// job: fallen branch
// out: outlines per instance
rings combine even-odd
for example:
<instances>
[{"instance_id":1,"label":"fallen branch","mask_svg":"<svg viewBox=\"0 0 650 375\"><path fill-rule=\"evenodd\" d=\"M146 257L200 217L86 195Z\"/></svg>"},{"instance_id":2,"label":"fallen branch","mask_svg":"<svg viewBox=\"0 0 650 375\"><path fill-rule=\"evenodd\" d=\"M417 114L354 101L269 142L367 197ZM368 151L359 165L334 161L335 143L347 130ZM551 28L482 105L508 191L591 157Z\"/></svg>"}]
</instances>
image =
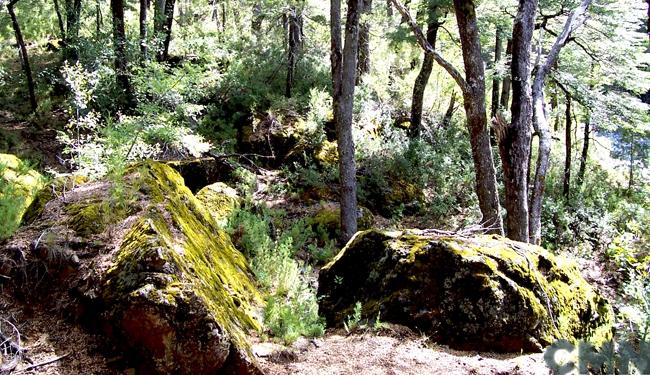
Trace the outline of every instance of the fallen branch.
<instances>
[{"instance_id":1,"label":"fallen branch","mask_svg":"<svg viewBox=\"0 0 650 375\"><path fill-rule=\"evenodd\" d=\"M39 367L47 365L58 361L67 357L72 353L70 352L68 353L60 356L31 365L23 369L20 370L23 371L29 371Z\"/></svg>"}]
</instances>

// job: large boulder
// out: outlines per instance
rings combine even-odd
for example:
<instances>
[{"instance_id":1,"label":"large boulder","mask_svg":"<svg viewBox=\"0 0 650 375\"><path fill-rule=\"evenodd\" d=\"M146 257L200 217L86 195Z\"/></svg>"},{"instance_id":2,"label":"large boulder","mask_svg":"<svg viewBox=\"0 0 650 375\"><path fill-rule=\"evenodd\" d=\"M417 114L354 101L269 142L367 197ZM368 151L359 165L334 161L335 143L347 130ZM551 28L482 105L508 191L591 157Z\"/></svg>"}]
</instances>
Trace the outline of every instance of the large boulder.
<instances>
[{"instance_id":1,"label":"large boulder","mask_svg":"<svg viewBox=\"0 0 650 375\"><path fill-rule=\"evenodd\" d=\"M363 317L402 324L424 332L433 340L459 349L500 351L504 352L539 351L558 339L604 341L611 338L613 318L612 307L582 277L574 264L561 257L555 257L544 249L495 236L480 236L473 238L431 235L424 232L384 232L372 230L358 233L338 255L335 259L320 271L318 292L320 312L326 319L329 326L340 326L353 312L356 304L361 303Z\"/></svg>"},{"instance_id":2,"label":"large boulder","mask_svg":"<svg viewBox=\"0 0 650 375\"><path fill-rule=\"evenodd\" d=\"M236 190L221 182L217 182L204 187L196 194L196 198L200 201L220 226L223 227L227 224L228 220L241 206L241 199Z\"/></svg>"},{"instance_id":3,"label":"large boulder","mask_svg":"<svg viewBox=\"0 0 650 375\"><path fill-rule=\"evenodd\" d=\"M44 186L45 180L43 176L31 168L17 157L9 154L0 154L0 241L10 236L20 225L26 210L30 206L40 189Z\"/></svg>"},{"instance_id":4,"label":"large boulder","mask_svg":"<svg viewBox=\"0 0 650 375\"><path fill-rule=\"evenodd\" d=\"M247 337L249 333L260 329L259 318L263 301L246 260L234 247L229 237L220 227L211 214L186 186L180 174L164 163L146 162L130 168L121 181L97 181L84 184L52 199L34 222L23 228L1 250L0 255L12 257L12 268L1 271L29 287L20 290L48 289L66 316L84 322L92 322L92 328L100 331L138 373L179 374L258 374L259 370L253 359ZM25 279L32 269L40 270L37 279Z\"/></svg>"}]
</instances>

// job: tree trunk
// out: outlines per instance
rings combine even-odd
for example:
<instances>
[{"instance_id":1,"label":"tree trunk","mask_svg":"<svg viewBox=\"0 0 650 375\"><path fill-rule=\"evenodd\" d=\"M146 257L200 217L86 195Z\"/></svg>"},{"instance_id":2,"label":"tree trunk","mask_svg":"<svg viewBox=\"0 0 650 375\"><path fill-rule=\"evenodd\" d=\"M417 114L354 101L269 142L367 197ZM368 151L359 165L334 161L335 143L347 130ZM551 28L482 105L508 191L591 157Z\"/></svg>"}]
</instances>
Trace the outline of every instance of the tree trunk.
<instances>
[{"instance_id":1,"label":"tree trunk","mask_svg":"<svg viewBox=\"0 0 650 375\"><path fill-rule=\"evenodd\" d=\"M571 129L572 131L571 112L571 97L568 91L564 91L565 95L566 104L565 115L565 160L563 180L563 195L568 202L570 195L570 190L571 168L572 160L571 162L572 153L571 149L572 141L572 136Z\"/></svg>"},{"instance_id":2,"label":"tree trunk","mask_svg":"<svg viewBox=\"0 0 650 375\"><path fill-rule=\"evenodd\" d=\"M588 158L588 153L590 138L591 117L589 113L587 113L587 117L585 123L583 145L581 154L580 163L577 179L577 185L579 189L581 188L583 183L586 170L586 165Z\"/></svg>"},{"instance_id":3,"label":"tree trunk","mask_svg":"<svg viewBox=\"0 0 650 375\"><path fill-rule=\"evenodd\" d=\"M562 32L557 38L548 54L544 63L538 67L533 84L533 104L534 108L533 119L533 125L539 138L538 156L534 181L530 199L529 232L530 241L538 245L541 241L541 218L542 202L545 186L545 179L550 163L551 138L547 119L545 113L543 92L545 79L558 58L560 50L567 42L570 35L586 21L584 16L592 0L583 0L581 4L570 13Z\"/></svg>"},{"instance_id":4,"label":"tree trunk","mask_svg":"<svg viewBox=\"0 0 650 375\"><path fill-rule=\"evenodd\" d=\"M161 50L158 52L157 61L162 62L168 60L169 56L169 47L171 40L172 29L174 12L175 4L175 0L165 0L164 5L164 10L163 15L162 24L160 25L163 36L163 44Z\"/></svg>"},{"instance_id":5,"label":"tree trunk","mask_svg":"<svg viewBox=\"0 0 650 375\"><path fill-rule=\"evenodd\" d=\"M118 86L122 90L124 97L124 102L125 108L129 109L133 107L133 95L130 83L128 72L126 49L126 40L124 20L124 0L111 0L110 4L113 22L113 32L115 56L114 66L116 73L116 81Z\"/></svg>"},{"instance_id":6,"label":"tree trunk","mask_svg":"<svg viewBox=\"0 0 650 375\"><path fill-rule=\"evenodd\" d=\"M77 61L79 57L78 54L78 39L80 26L81 0L66 0L66 41L65 57L73 61Z\"/></svg>"},{"instance_id":7,"label":"tree trunk","mask_svg":"<svg viewBox=\"0 0 650 375\"><path fill-rule=\"evenodd\" d=\"M359 37L358 60L356 84L360 84L363 75L369 73L370 69L370 23L368 20L364 20L360 27ZM362 5L361 14L370 14L372 11L372 0L362 0Z\"/></svg>"},{"instance_id":8,"label":"tree trunk","mask_svg":"<svg viewBox=\"0 0 650 375\"><path fill-rule=\"evenodd\" d=\"M412 138L419 138L421 133L424 94L432 71L434 60L432 55L425 52L421 69L415 81L413 92L411 110L411 125L409 129L409 136ZM440 26L439 19L438 8L435 4L428 8L427 42L435 49L435 45L437 40L437 33Z\"/></svg>"},{"instance_id":9,"label":"tree trunk","mask_svg":"<svg viewBox=\"0 0 650 375\"><path fill-rule=\"evenodd\" d=\"M532 117L530 70L531 45L537 8L537 0L520 0L512 34L511 52L512 56L511 66L512 88L511 123L499 131L499 149L502 161L504 185L505 189L506 227L507 236L515 241L528 242L529 238L528 218L529 214L528 199L528 168L530 151L531 135L530 125Z\"/></svg>"},{"instance_id":10,"label":"tree trunk","mask_svg":"<svg viewBox=\"0 0 650 375\"><path fill-rule=\"evenodd\" d=\"M142 61L148 61L147 30L147 18L148 4L148 0L140 0L139 22L140 42L140 49Z\"/></svg>"},{"instance_id":11,"label":"tree trunk","mask_svg":"<svg viewBox=\"0 0 650 375\"><path fill-rule=\"evenodd\" d=\"M452 94L450 100L449 105L445 114L442 121L442 127L444 128L448 128L451 124L453 117L453 115L456 109L456 92L452 90Z\"/></svg>"},{"instance_id":12,"label":"tree trunk","mask_svg":"<svg viewBox=\"0 0 650 375\"><path fill-rule=\"evenodd\" d=\"M262 7L260 3L258 2L253 5L253 7L252 11L253 15L251 23L251 28L254 35L258 37L261 32L262 26L262 24L264 17L262 11ZM296 7L291 7L294 8Z\"/></svg>"},{"instance_id":13,"label":"tree trunk","mask_svg":"<svg viewBox=\"0 0 650 375\"><path fill-rule=\"evenodd\" d=\"M512 82L511 77L508 73L504 78L502 88L501 90L500 107L504 108L508 108L509 103L510 99L511 83ZM512 39L508 37L506 45L506 59L512 55Z\"/></svg>"},{"instance_id":14,"label":"tree trunk","mask_svg":"<svg viewBox=\"0 0 650 375\"><path fill-rule=\"evenodd\" d=\"M629 158L630 156L629 173L628 188L627 192L628 196L632 193L632 190L634 182L634 160L635 162L634 153L634 148L635 144L634 139L634 134L630 134L630 153Z\"/></svg>"},{"instance_id":15,"label":"tree trunk","mask_svg":"<svg viewBox=\"0 0 650 375\"><path fill-rule=\"evenodd\" d=\"M37 108L37 104L35 92L35 86L32 75L31 67L29 61L28 54L20 26L14 11L14 5L20 0L12 0L7 5L7 9L11 19L16 39L18 45L20 61L26 77L28 88L30 104L32 112L35 112Z\"/></svg>"},{"instance_id":16,"label":"tree trunk","mask_svg":"<svg viewBox=\"0 0 650 375\"><path fill-rule=\"evenodd\" d=\"M63 19L58 1L59 0L53 0L54 5L60 31L61 35L61 40L65 41L66 39L65 27L64 24Z\"/></svg>"},{"instance_id":17,"label":"tree trunk","mask_svg":"<svg viewBox=\"0 0 650 375\"><path fill-rule=\"evenodd\" d=\"M497 74L495 73L492 83L492 89L491 112L491 118L495 117L499 108L500 90L501 81ZM502 44L502 38L503 30L499 25L496 30L495 49L494 67L496 73L496 69L501 61L501 57L503 48Z\"/></svg>"},{"instance_id":18,"label":"tree trunk","mask_svg":"<svg viewBox=\"0 0 650 375\"><path fill-rule=\"evenodd\" d=\"M103 19L101 9L101 0L97 0L96 3L96 15L96 39L99 40L101 35L101 29L103 25Z\"/></svg>"},{"instance_id":19,"label":"tree trunk","mask_svg":"<svg viewBox=\"0 0 650 375\"><path fill-rule=\"evenodd\" d=\"M495 171L489 135L487 128L487 117L485 103L485 82L483 61L481 53L480 38L474 4L472 0L454 0L454 7L459 29L467 84L467 89L464 93L464 103L476 175L476 190L482 215L482 225L492 233L503 234L503 226L501 218Z\"/></svg>"},{"instance_id":20,"label":"tree trunk","mask_svg":"<svg viewBox=\"0 0 650 375\"><path fill-rule=\"evenodd\" d=\"M360 0L348 0L347 15L345 31L345 43L342 56L340 92L339 117L337 121L337 135L339 158L341 217L342 241L346 242L357 232L357 219L358 215L356 191L356 169L354 144L352 132L352 124L353 108L359 39L359 21L362 4Z\"/></svg>"},{"instance_id":21,"label":"tree trunk","mask_svg":"<svg viewBox=\"0 0 650 375\"><path fill-rule=\"evenodd\" d=\"M291 7L287 16L288 28L288 50L287 73L285 95L287 98L291 98L295 74L297 58L301 48L302 42L302 15L297 7Z\"/></svg>"}]
</instances>

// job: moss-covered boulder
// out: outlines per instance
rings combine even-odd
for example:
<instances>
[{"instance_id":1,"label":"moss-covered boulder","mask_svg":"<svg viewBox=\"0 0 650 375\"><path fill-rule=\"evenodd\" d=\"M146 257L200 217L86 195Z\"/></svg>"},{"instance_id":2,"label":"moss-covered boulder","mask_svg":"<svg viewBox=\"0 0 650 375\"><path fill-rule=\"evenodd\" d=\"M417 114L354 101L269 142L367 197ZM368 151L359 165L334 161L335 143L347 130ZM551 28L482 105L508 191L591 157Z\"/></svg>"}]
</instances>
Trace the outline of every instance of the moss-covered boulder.
<instances>
[{"instance_id":1,"label":"moss-covered boulder","mask_svg":"<svg viewBox=\"0 0 650 375\"><path fill-rule=\"evenodd\" d=\"M9 154L0 154L0 241L8 237L18 228L27 209L31 204L39 191L45 185L45 180L41 174L31 168L17 157Z\"/></svg>"},{"instance_id":2,"label":"moss-covered boulder","mask_svg":"<svg viewBox=\"0 0 650 375\"><path fill-rule=\"evenodd\" d=\"M226 225L229 218L241 205L241 200L236 190L221 182L218 182L207 186L202 189L196 194L196 198L200 201L221 227Z\"/></svg>"},{"instance_id":3,"label":"moss-covered boulder","mask_svg":"<svg viewBox=\"0 0 650 375\"><path fill-rule=\"evenodd\" d=\"M603 341L611 338L613 318L612 307L581 276L576 266L562 257L556 257L540 247L520 243L494 236L480 236L472 238L427 235L422 232L383 232L372 230L358 233L330 264L320 271L318 291L320 310L330 326L339 326L352 314L356 303L362 303L362 317L403 324L418 329L430 336L432 340L461 349L501 351L505 352L538 351L559 339Z\"/></svg>"},{"instance_id":4,"label":"moss-covered boulder","mask_svg":"<svg viewBox=\"0 0 650 375\"><path fill-rule=\"evenodd\" d=\"M258 369L251 363L247 332L260 329L255 314L262 302L244 256L235 249L226 233L222 231L210 214L184 184L182 177L169 166L149 161L133 171L131 178L138 183L140 192L146 195L147 203L141 216L137 218L121 242L115 263L104 275L101 299L105 307L106 331L112 339L127 351L144 360L147 367L158 373L179 374L256 373Z\"/></svg>"},{"instance_id":5,"label":"moss-covered boulder","mask_svg":"<svg viewBox=\"0 0 650 375\"><path fill-rule=\"evenodd\" d=\"M315 213L312 217L307 220L307 224L312 226L314 230L320 229L323 230L333 239L339 238L341 233L340 228L340 218L341 212L339 204L323 204ZM374 220L373 214L367 208L359 206L357 218L359 230L366 230L373 226Z\"/></svg>"}]
</instances>

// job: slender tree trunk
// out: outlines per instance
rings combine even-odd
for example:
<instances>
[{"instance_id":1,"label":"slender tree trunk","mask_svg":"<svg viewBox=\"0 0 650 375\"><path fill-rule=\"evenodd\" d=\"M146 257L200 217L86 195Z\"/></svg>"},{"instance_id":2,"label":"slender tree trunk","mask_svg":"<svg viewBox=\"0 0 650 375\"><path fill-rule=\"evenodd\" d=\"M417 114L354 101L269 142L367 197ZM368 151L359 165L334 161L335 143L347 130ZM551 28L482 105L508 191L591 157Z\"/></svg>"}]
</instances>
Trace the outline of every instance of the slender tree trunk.
<instances>
[{"instance_id":1,"label":"slender tree trunk","mask_svg":"<svg viewBox=\"0 0 650 375\"><path fill-rule=\"evenodd\" d=\"M61 35L61 38L64 42L66 39L66 34L63 19L58 1L59 0L53 0L54 5L60 31Z\"/></svg>"},{"instance_id":2,"label":"slender tree trunk","mask_svg":"<svg viewBox=\"0 0 650 375\"><path fill-rule=\"evenodd\" d=\"M390 19L392 18L394 13L393 14L393 9L392 5L391 0L387 0L386 3L386 9L388 18Z\"/></svg>"},{"instance_id":3,"label":"slender tree trunk","mask_svg":"<svg viewBox=\"0 0 650 375\"><path fill-rule=\"evenodd\" d=\"M579 189L582 187L586 170L586 165L588 158L588 154L590 138L591 118L590 114L588 112L584 127L584 134L583 145L581 154L580 163L577 179L577 185Z\"/></svg>"},{"instance_id":4,"label":"slender tree trunk","mask_svg":"<svg viewBox=\"0 0 650 375\"><path fill-rule=\"evenodd\" d=\"M464 103L476 175L476 189L479 201L479 205L483 214L482 223L492 233L503 233L496 179L489 134L487 127L487 117L485 103L485 82L483 61L481 53L480 38L474 4L472 0L454 0L454 7L459 29L466 77L469 86L464 94Z\"/></svg>"},{"instance_id":5,"label":"slender tree trunk","mask_svg":"<svg viewBox=\"0 0 650 375\"><path fill-rule=\"evenodd\" d=\"M301 48L302 42L302 15L297 7L292 7L289 11L287 19L288 25L288 50L287 73L285 95L287 98L291 98L294 81L297 58Z\"/></svg>"},{"instance_id":6,"label":"slender tree trunk","mask_svg":"<svg viewBox=\"0 0 650 375\"><path fill-rule=\"evenodd\" d=\"M74 61L78 61L78 41L80 25L81 0L66 0L66 44L65 55L67 59Z\"/></svg>"},{"instance_id":7,"label":"slender tree trunk","mask_svg":"<svg viewBox=\"0 0 650 375\"><path fill-rule=\"evenodd\" d=\"M501 57L503 48L502 44L502 39L503 31L500 26L496 28L495 51L495 56L494 61L495 73L494 77L492 81L492 89L491 112L491 118L494 118L496 115L499 107L500 91L501 81L496 73L496 69L501 61Z\"/></svg>"},{"instance_id":8,"label":"slender tree trunk","mask_svg":"<svg viewBox=\"0 0 650 375\"><path fill-rule=\"evenodd\" d=\"M27 50L23 37L21 29L14 11L14 5L20 0L12 0L7 5L7 9L11 19L12 25L18 46L20 61L26 77L28 87L29 97L32 112L35 112L37 108L37 104L35 92L35 85L33 80L32 73Z\"/></svg>"},{"instance_id":9,"label":"slender tree trunk","mask_svg":"<svg viewBox=\"0 0 650 375\"><path fill-rule=\"evenodd\" d=\"M368 20L364 20L360 27L359 37L358 62L356 84L360 84L363 75L369 73L371 60L370 59L370 23ZM362 0L362 7L361 14L370 14L372 11L372 0Z\"/></svg>"},{"instance_id":10,"label":"slender tree trunk","mask_svg":"<svg viewBox=\"0 0 650 375\"><path fill-rule=\"evenodd\" d=\"M140 0L139 24L140 40L140 49L142 61L148 61L148 52L147 29L147 20L148 4L148 0Z\"/></svg>"},{"instance_id":11,"label":"slender tree trunk","mask_svg":"<svg viewBox=\"0 0 650 375\"><path fill-rule=\"evenodd\" d=\"M509 103L510 99L511 84L512 80L510 75L508 74L504 77L501 91L500 106L502 108L508 108ZM506 59L512 55L512 39L508 37L506 45Z\"/></svg>"},{"instance_id":12,"label":"slender tree trunk","mask_svg":"<svg viewBox=\"0 0 650 375\"><path fill-rule=\"evenodd\" d=\"M634 182L634 160L635 162L634 153L634 148L635 144L634 140L634 136L633 133L630 137L630 156L629 154L630 159L629 170L628 191L627 192L629 196L632 192L632 190Z\"/></svg>"},{"instance_id":13,"label":"slender tree trunk","mask_svg":"<svg viewBox=\"0 0 650 375\"><path fill-rule=\"evenodd\" d=\"M355 154L352 127L353 106L359 41L359 21L362 4L360 0L348 0L347 15L345 31L345 42L342 57L339 114L337 125L337 136L339 156L341 215L342 241L346 242L357 232L357 219L358 215L356 191L356 173Z\"/></svg>"},{"instance_id":14,"label":"slender tree trunk","mask_svg":"<svg viewBox=\"0 0 650 375\"><path fill-rule=\"evenodd\" d=\"M101 35L101 29L103 26L103 18L101 10L101 0L97 0L96 3L96 15L96 39L99 40Z\"/></svg>"},{"instance_id":15,"label":"slender tree trunk","mask_svg":"<svg viewBox=\"0 0 650 375\"><path fill-rule=\"evenodd\" d=\"M453 117L453 115L456 109L456 92L452 90L452 94L450 100L449 105L445 114L442 121L442 126L443 128L447 128L452 125L451 124Z\"/></svg>"},{"instance_id":16,"label":"slender tree trunk","mask_svg":"<svg viewBox=\"0 0 650 375\"><path fill-rule=\"evenodd\" d=\"M118 86L122 90L124 97L124 104L127 109L132 108L134 103L132 89L130 83L128 71L126 49L126 40L124 20L124 0L110 0L110 4L113 22L113 33L115 56L114 66L116 73L116 81Z\"/></svg>"},{"instance_id":17,"label":"slender tree trunk","mask_svg":"<svg viewBox=\"0 0 650 375\"><path fill-rule=\"evenodd\" d=\"M544 63L538 67L533 84L533 104L534 108L533 123L536 132L539 136L539 143L535 177L533 181L533 188L530 198L529 234L531 243L537 244L541 243L541 217L542 203L545 186L545 179L550 163L551 140L549 127L544 108L544 97L543 92L545 79L558 58L560 50L567 42L570 35L586 21L584 15L593 0L583 0L581 4L570 13L562 32L557 38L548 54Z\"/></svg>"},{"instance_id":18,"label":"slender tree trunk","mask_svg":"<svg viewBox=\"0 0 650 375\"><path fill-rule=\"evenodd\" d=\"M511 239L523 242L528 242L528 217L529 213L528 200L528 171L531 137L530 125L532 118L531 87L530 80L530 62L532 38L534 29L535 16L537 9L537 0L520 0L517 15L513 26L511 71L513 96L511 110L512 122L499 132L499 148L503 169L505 193L506 222L507 236Z\"/></svg>"},{"instance_id":19,"label":"slender tree trunk","mask_svg":"<svg viewBox=\"0 0 650 375\"><path fill-rule=\"evenodd\" d=\"M570 194L571 167L572 161L571 162L572 153L571 149L572 141L572 136L571 129L572 131L571 110L571 97L567 90L565 93L566 106L565 113L565 160L563 180L563 194L566 200L568 201Z\"/></svg>"},{"instance_id":20,"label":"slender tree trunk","mask_svg":"<svg viewBox=\"0 0 650 375\"><path fill-rule=\"evenodd\" d=\"M411 125L409 129L409 134L411 138L419 138L421 133L424 94L433 68L434 59L432 55L425 52L421 69L415 81L412 98L411 113ZM427 39L428 43L435 49L438 30L441 24L439 22L438 7L434 5L429 7L428 11Z\"/></svg>"},{"instance_id":21,"label":"slender tree trunk","mask_svg":"<svg viewBox=\"0 0 650 375\"><path fill-rule=\"evenodd\" d=\"M165 0L164 6L164 10L162 23L163 43L162 48L159 52L157 58L159 62L167 61L169 57L169 47L171 40L173 20L175 5L175 0Z\"/></svg>"},{"instance_id":22,"label":"slender tree trunk","mask_svg":"<svg viewBox=\"0 0 650 375\"><path fill-rule=\"evenodd\" d=\"M251 28L254 35L259 36L261 32L263 19L264 19L262 12L262 8L261 3L258 2L253 5L253 7L252 11L253 15L251 23Z\"/></svg>"}]
</instances>

